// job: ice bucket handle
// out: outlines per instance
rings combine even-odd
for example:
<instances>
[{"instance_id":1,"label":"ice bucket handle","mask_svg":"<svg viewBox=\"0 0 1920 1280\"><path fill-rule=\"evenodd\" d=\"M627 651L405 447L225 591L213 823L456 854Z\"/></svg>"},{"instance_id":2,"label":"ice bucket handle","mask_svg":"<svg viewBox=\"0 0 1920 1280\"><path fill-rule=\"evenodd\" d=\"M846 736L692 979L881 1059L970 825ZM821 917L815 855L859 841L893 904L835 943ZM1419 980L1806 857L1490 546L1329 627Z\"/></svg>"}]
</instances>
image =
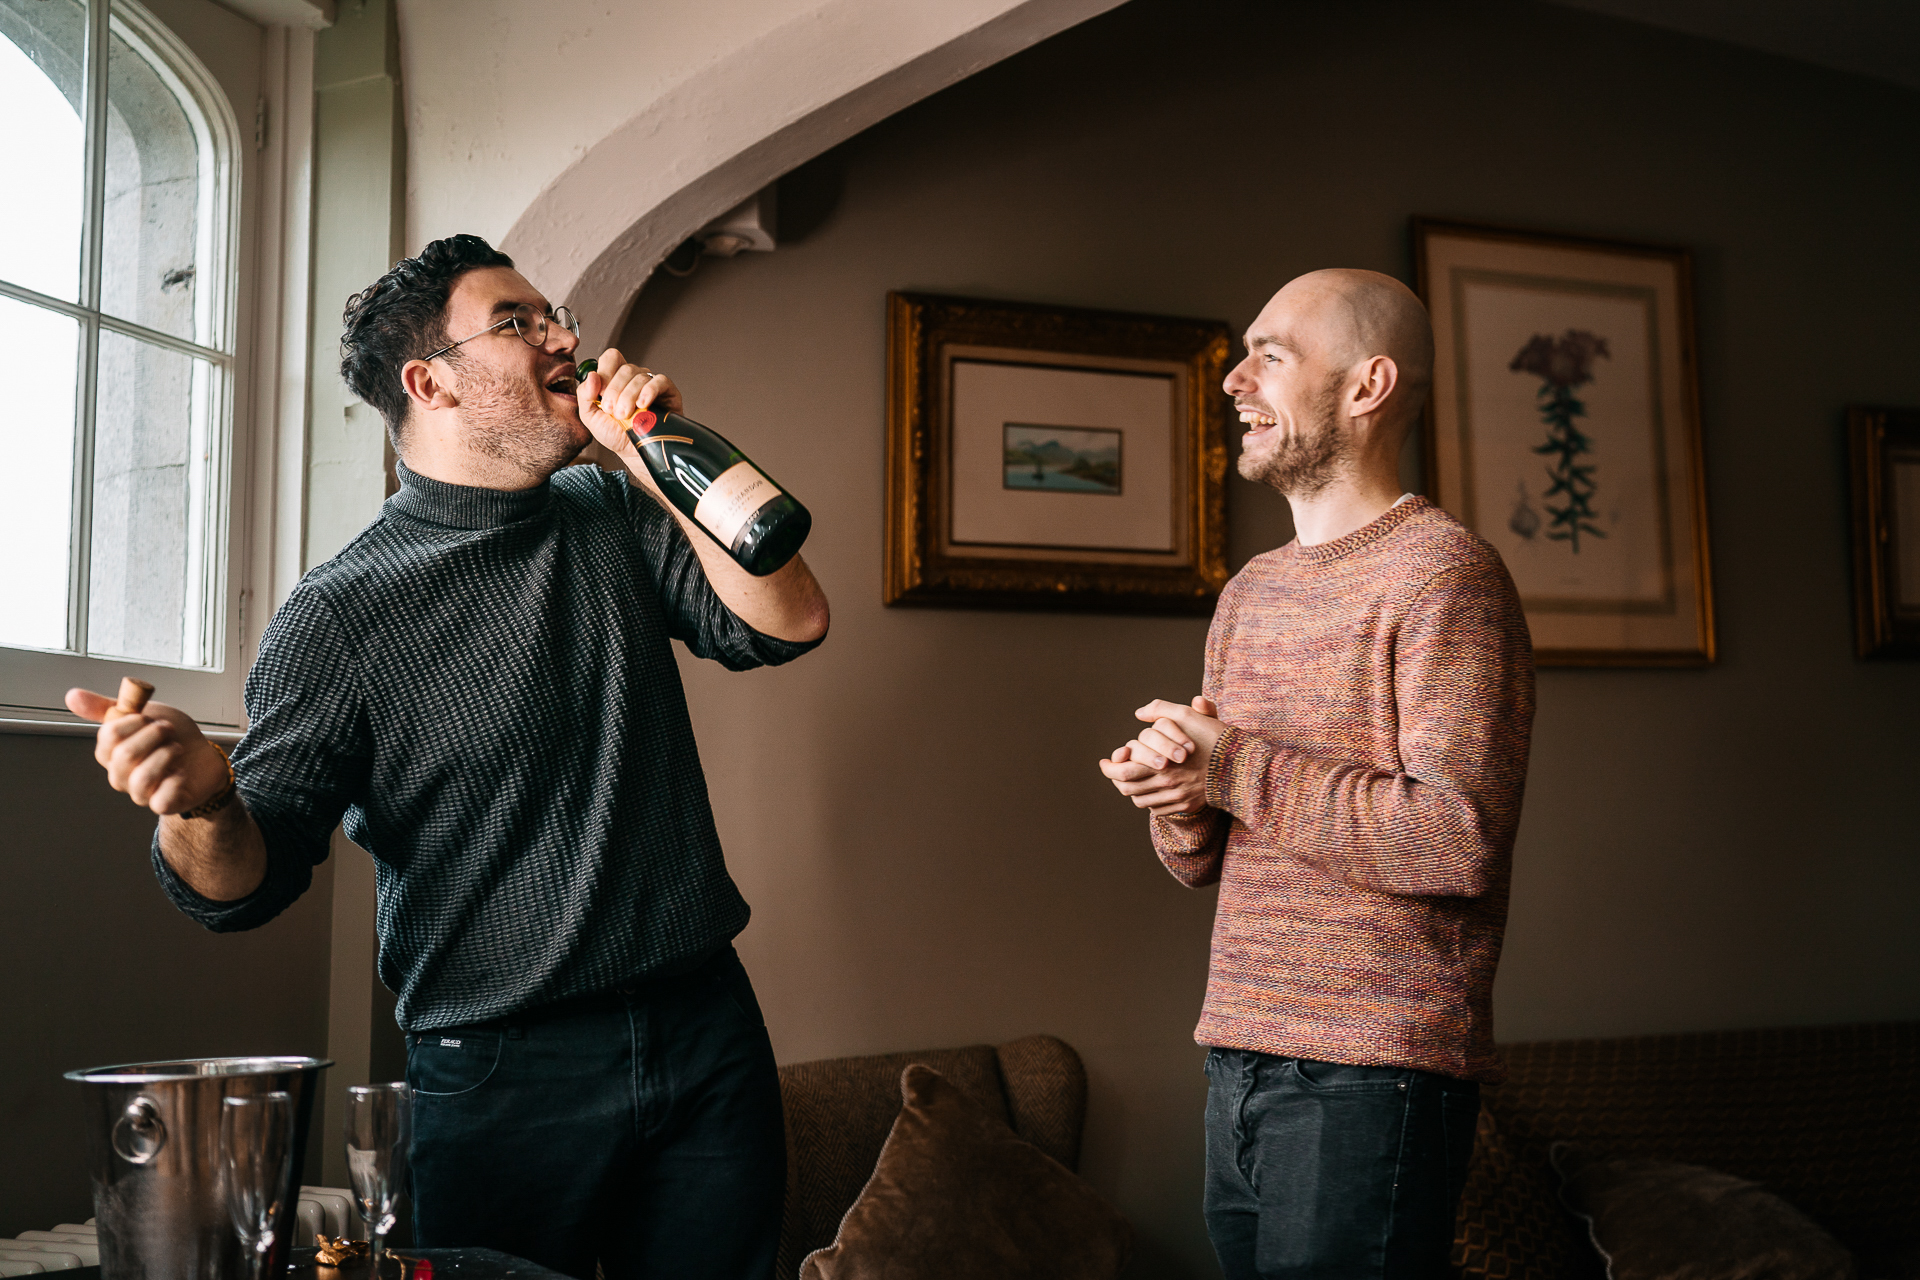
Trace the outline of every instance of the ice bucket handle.
<instances>
[{"instance_id":1,"label":"ice bucket handle","mask_svg":"<svg viewBox=\"0 0 1920 1280\"><path fill-rule=\"evenodd\" d=\"M154 1159L165 1145L168 1133L157 1106L148 1096L140 1095L130 1102L112 1129L111 1142L114 1151L129 1163L143 1165Z\"/></svg>"}]
</instances>

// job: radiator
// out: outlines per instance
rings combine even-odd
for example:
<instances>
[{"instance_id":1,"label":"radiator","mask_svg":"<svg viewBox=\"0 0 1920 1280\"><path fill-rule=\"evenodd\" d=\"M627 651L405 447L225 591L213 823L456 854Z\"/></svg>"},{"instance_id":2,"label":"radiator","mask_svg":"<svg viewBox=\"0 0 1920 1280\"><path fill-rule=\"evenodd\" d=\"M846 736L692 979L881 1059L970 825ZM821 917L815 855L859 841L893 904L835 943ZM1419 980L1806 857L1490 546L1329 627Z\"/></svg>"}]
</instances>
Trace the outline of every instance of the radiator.
<instances>
[{"instance_id":1,"label":"radiator","mask_svg":"<svg viewBox=\"0 0 1920 1280\"><path fill-rule=\"evenodd\" d=\"M60 1224L48 1230L24 1232L14 1239L0 1239L0 1277L24 1276L99 1265L99 1252L96 1219L90 1218L83 1224ZM292 1246L299 1247L312 1245L317 1232L336 1237L365 1234L357 1230L359 1217L353 1212L350 1192L337 1188L300 1187Z\"/></svg>"}]
</instances>

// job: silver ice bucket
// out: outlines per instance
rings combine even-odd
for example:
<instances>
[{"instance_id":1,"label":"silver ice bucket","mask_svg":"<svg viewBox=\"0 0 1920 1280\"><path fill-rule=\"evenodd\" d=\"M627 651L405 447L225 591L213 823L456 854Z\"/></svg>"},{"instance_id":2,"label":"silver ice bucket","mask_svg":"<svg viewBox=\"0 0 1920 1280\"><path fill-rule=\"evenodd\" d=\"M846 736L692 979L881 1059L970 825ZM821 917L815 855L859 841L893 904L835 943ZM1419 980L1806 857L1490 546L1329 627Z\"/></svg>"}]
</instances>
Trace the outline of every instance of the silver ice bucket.
<instances>
[{"instance_id":1,"label":"silver ice bucket","mask_svg":"<svg viewBox=\"0 0 1920 1280\"><path fill-rule=\"evenodd\" d=\"M285 1090L293 1099L292 1183L274 1223L275 1241L266 1270L267 1277L283 1276L291 1245L306 1137L321 1071L333 1063L308 1057L251 1057L128 1064L65 1073L85 1086L85 1107L102 1280L239 1280L247 1275L245 1259L227 1209L221 1175L220 1121L223 1098Z\"/></svg>"}]
</instances>

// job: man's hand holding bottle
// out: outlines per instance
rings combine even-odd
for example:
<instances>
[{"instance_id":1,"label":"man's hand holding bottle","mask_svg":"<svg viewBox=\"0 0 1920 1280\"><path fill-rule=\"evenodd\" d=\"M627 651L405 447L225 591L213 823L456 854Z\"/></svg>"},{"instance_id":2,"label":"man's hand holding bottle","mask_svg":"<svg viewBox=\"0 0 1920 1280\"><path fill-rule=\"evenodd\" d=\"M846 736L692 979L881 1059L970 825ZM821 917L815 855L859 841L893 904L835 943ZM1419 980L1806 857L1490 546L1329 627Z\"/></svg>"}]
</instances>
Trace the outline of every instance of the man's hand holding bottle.
<instances>
[{"instance_id":1,"label":"man's hand holding bottle","mask_svg":"<svg viewBox=\"0 0 1920 1280\"><path fill-rule=\"evenodd\" d=\"M581 421L601 445L623 459L637 460L637 450L626 434L634 415L647 408L657 414L684 412L683 398L678 387L666 376L628 362L619 349L609 348L598 359L595 367L580 379L577 389Z\"/></svg>"}]
</instances>

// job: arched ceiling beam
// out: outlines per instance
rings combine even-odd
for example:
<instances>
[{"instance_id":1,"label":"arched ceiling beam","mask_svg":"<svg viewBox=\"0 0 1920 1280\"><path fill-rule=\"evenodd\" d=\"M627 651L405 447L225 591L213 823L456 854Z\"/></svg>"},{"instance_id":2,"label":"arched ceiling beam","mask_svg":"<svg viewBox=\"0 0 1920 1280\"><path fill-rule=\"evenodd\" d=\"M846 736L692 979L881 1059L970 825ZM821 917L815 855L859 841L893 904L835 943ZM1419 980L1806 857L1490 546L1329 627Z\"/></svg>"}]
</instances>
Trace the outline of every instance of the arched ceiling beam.
<instances>
[{"instance_id":1,"label":"arched ceiling beam","mask_svg":"<svg viewBox=\"0 0 1920 1280\"><path fill-rule=\"evenodd\" d=\"M790 170L902 108L1081 21L1115 7L1124 0L944 0L937 4L892 0L827 0L736 47L653 98L556 176L515 220L500 245L550 297L567 300L583 320L583 347L598 348L618 331L642 283L665 256L698 228Z\"/></svg>"}]
</instances>

